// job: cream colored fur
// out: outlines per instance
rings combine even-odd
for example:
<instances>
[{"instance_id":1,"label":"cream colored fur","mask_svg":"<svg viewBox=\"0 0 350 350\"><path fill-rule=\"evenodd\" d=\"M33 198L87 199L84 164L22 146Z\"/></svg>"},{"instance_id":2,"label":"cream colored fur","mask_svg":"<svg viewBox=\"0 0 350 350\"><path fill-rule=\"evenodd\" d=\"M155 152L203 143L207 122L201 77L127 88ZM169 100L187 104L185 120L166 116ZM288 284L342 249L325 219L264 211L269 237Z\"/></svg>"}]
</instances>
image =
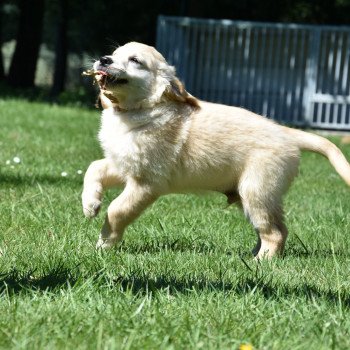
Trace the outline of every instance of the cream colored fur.
<instances>
[{"instance_id":1,"label":"cream colored fur","mask_svg":"<svg viewBox=\"0 0 350 350\"><path fill-rule=\"evenodd\" d=\"M241 108L220 105L197 100L189 94L175 76L175 71L154 48L138 43L130 43L117 49L111 57L113 61L110 68L114 79L119 78L127 79L127 84L107 83L107 87L101 86L103 110L99 139L106 158L92 162L85 176L82 199L85 216L92 217L97 214L101 204L103 190L113 186L124 186L124 190L110 205L97 246L107 248L121 240L124 230L141 212L161 195L205 190L222 192L227 195L229 202L240 202L246 215L254 226L258 235L258 242L253 252L258 258L269 257L282 253L288 232L283 220L282 197L297 174L300 150L306 149L320 153L327 157L344 180L350 185L350 166L338 148L326 139L315 135L281 126L265 118ZM99 70L99 61L93 68Z\"/></svg>"}]
</instances>

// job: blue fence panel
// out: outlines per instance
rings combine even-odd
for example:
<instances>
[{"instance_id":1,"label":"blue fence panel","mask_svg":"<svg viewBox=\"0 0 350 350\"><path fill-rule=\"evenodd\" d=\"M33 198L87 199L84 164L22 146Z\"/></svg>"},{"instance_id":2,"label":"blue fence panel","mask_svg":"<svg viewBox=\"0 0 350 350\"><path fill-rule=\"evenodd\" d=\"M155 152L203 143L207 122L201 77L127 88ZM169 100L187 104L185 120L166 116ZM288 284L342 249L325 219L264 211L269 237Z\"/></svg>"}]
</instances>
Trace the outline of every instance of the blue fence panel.
<instances>
[{"instance_id":1,"label":"blue fence panel","mask_svg":"<svg viewBox=\"0 0 350 350\"><path fill-rule=\"evenodd\" d=\"M241 106L284 123L300 126L309 126L321 128L350 129L350 91L349 87L350 75L349 63L350 49L350 27L320 26L252 22L221 20L209 20L189 18L160 16L158 20L157 47L171 64L176 66L179 77L183 80L189 92L201 99L231 105Z\"/></svg>"}]
</instances>

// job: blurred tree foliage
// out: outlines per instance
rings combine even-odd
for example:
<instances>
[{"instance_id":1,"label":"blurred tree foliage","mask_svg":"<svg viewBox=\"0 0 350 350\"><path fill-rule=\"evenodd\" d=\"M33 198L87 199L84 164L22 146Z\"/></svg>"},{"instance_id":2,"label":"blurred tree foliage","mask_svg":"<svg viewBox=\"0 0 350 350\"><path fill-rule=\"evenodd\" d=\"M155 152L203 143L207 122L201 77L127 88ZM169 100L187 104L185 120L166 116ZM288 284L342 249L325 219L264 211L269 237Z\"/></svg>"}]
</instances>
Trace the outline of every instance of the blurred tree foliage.
<instances>
[{"instance_id":1,"label":"blurred tree foliage","mask_svg":"<svg viewBox=\"0 0 350 350\"><path fill-rule=\"evenodd\" d=\"M2 46L2 30L3 12L3 0L0 0L0 49ZM4 79L4 66L2 53L0 50L0 80Z\"/></svg>"},{"instance_id":2,"label":"blurred tree foliage","mask_svg":"<svg viewBox=\"0 0 350 350\"><path fill-rule=\"evenodd\" d=\"M230 0L155 0L151 1L139 0L103 0L99 1L93 0L0 0L0 45L12 39L16 40L16 49L12 59L10 72L7 81L11 83L16 76L16 84L20 86L31 86L35 81L31 78L36 66L26 64L25 73L23 69L23 49L30 47L26 53L26 62L37 61L36 42L45 43L47 47L55 53L55 68L52 91L52 95L58 95L64 90L67 67L67 57L68 53L82 54L87 53L94 58L111 51L117 46L131 40L140 41L151 45L155 44L157 18L159 14L175 16L182 16L277 22L293 22L297 23L345 25L350 24L350 0L242 0L238 1ZM0 55L0 80L5 80L2 55ZM41 11L44 7L43 18L43 25L41 25Z\"/></svg>"},{"instance_id":3,"label":"blurred tree foliage","mask_svg":"<svg viewBox=\"0 0 350 350\"><path fill-rule=\"evenodd\" d=\"M64 91L65 85L67 67L68 51L68 25L70 14L68 6L68 0L57 0L57 14L55 26L55 59L54 74L53 83L51 91L51 97L54 98L59 95Z\"/></svg>"},{"instance_id":4,"label":"blurred tree foliage","mask_svg":"<svg viewBox=\"0 0 350 350\"><path fill-rule=\"evenodd\" d=\"M19 87L23 88L34 87L35 74L37 61L39 56L39 51L42 40L43 22L45 7L45 0L20 0L18 4L19 8L19 21L16 36L16 47L12 59L7 79L10 85L14 87Z\"/></svg>"}]
</instances>

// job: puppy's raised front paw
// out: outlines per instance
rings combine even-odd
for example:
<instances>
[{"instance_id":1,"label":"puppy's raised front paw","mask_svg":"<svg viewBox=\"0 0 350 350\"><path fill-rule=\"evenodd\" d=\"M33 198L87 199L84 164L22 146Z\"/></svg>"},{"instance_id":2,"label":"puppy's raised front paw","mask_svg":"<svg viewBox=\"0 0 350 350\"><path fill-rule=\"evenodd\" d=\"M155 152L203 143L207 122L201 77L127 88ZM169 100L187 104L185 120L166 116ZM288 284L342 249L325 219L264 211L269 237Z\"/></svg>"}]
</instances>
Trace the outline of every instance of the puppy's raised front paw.
<instances>
[{"instance_id":1,"label":"puppy's raised front paw","mask_svg":"<svg viewBox=\"0 0 350 350\"><path fill-rule=\"evenodd\" d=\"M96 199L89 201L84 201L83 199L83 209L84 215L88 218L93 218L99 213L101 206L101 201L100 201Z\"/></svg>"}]
</instances>

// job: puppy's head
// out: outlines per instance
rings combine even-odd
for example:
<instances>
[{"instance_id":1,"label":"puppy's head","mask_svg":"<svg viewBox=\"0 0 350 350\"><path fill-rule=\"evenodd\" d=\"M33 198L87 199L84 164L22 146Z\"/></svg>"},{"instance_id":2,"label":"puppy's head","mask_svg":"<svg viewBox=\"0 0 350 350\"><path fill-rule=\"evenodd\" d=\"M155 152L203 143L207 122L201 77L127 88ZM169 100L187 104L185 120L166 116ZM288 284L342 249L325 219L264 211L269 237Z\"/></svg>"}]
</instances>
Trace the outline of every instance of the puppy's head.
<instances>
[{"instance_id":1,"label":"puppy's head","mask_svg":"<svg viewBox=\"0 0 350 350\"><path fill-rule=\"evenodd\" d=\"M168 65L165 59L155 48L140 43L132 42L118 48L110 55L101 57L93 66L102 93L122 109L133 109L143 107L152 107L166 99L189 104L194 107L198 107L198 103L196 99L187 93L183 86L176 76L174 67Z\"/></svg>"}]
</instances>

